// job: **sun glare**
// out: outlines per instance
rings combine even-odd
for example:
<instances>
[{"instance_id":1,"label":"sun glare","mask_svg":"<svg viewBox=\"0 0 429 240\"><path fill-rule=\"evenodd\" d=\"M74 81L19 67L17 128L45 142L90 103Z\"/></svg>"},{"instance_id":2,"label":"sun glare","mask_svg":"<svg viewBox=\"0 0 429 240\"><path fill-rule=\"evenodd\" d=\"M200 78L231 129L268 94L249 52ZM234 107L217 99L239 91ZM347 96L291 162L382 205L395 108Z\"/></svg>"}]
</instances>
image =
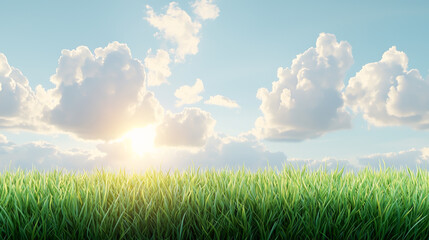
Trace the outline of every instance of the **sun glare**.
<instances>
[{"instance_id":1,"label":"sun glare","mask_svg":"<svg viewBox=\"0 0 429 240\"><path fill-rule=\"evenodd\" d=\"M125 135L125 139L129 140L132 148L135 153L141 156L142 155L147 152L153 151L154 147L154 141L156 134L156 127L152 125L146 127L142 128L137 128L132 130Z\"/></svg>"}]
</instances>

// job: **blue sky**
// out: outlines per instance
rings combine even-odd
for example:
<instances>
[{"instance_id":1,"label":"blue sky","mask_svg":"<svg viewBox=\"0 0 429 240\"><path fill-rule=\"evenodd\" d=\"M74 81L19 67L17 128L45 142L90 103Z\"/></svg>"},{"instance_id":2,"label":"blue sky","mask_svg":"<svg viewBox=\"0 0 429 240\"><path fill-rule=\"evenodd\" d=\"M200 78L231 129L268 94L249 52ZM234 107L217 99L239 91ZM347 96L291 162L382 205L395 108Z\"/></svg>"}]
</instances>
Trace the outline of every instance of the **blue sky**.
<instances>
[{"instance_id":1,"label":"blue sky","mask_svg":"<svg viewBox=\"0 0 429 240\"><path fill-rule=\"evenodd\" d=\"M0 26L0 51L7 59L8 66L19 69L28 80L28 90L34 94L35 103L30 109L41 109L37 114L22 107L12 115L0 111L0 118L4 120L0 132L5 138L0 161L16 167L52 168L57 166L77 169L100 165L116 168L126 167L144 169L147 164L161 165L161 156L165 159L164 167L183 167L194 161L196 165L211 167L239 164L254 167L264 166L263 162L305 162L314 166L328 162L358 165L360 159L372 158L375 167L380 159L388 160L402 156L402 161L391 160L393 166L425 166L423 161L428 160L429 132L425 122L429 115L428 84L429 67L427 60L429 31L427 27L429 5L424 1L403 2L399 1L362 1L354 3L330 1L301 1L292 3L281 1L259 3L246 1L177 1L123 1L25 2L18 1L1 3ZM316 45L318 38L323 39L324 33L335 38L336 43L347 42L351 50L351 61L341 74L334 69L323 69L339 79L326 79L329 83L344 82L344 88L335 90L342 104L341 111L350 118L348 126L334 123L317 129L310 123L288 121L290 115L315 116L324 115L332 105L320 105L311 111L307 102L295 101L294 110L285 110L281 116L268 109L264 112L260 109L262 101L257 98L258 89L265 88L271 93L273 82L279 81L277 74L278 68L291 68L294 59ZM108 121L102 116L117 116L124 112L122 107L134 104L135 98L121 99L119 94L107 101L117 107L108 106L96 90L65 90L51 81L53 75L65 83L67 76L55 70L66 72L75 66L69 62L60 66L59 61L63 49L72 50L84 45L94 56L96 48L114 49L115 40L131 52L129 61L138 60L146 73L146 77L129 79L127 91L141 85L131 85L139 81L146 85L145 92L152 93L162 114L151 122L143 117L139 120L122 119ZM354 103L345 96L350 80L368 64L380 62L383 56L392 46L396 46L393 56L407 56L408 62L400 74L395 66L385 71L392 72L392 86L375 85L365 90L354 88L349 92L364 94L367 98ZM145 127L148 121L157 128L158 136L181 134L177 141L167 141L169 137L154 139L157 150L137 155L126 149L126 142L120 133L107 135L115 127L125 135L134 126ZM393 97L380 99L368 99L375 92L389 91L389 86L397 87L398 75L405 76L405 82L413 82L407 90ZM255 120L263 116L267 121L262 129L276 128L282 131L301 131L294 140L289 133L284 133L280 139L272 141L273 135L258 133ZM188 99L189 104L177 105L177 90L187 97L193 94L180 87L194 85L199 78L205 88L193 97L202 96L200 101ZM78 102L84 91L92 95L86 100L106 110L98 112L88 106L88 111L95 113L92 118L78 117L83 107ZM148 85L150 68L159 70L158 65L171 72L160 85ZM378 75L379 81L390 82L380 63L373 72L361 72L356 82L375 82L367 76ZM223 96L240 106L233 108L205 103L210 97ZM144 59L155 58L158 49L166 52L171 60L167 65L155 62L150 67ZM181 29L170 26L181 21L191 21L197 33L177 33ZM372 101L387 109L387 116L364 115L365 111L373 111L368 104ZM169 8L189 18L174 18L174 23L166 23ZM127 82L119 77L111 77L117 94ZM180 48L191 42L189 36L199 41L192 50ZM68 165L63 162L70 158L81 159L82 165ZM39 84L47 92L41 101L36 89ZM93 83L107 88L105 79L100 77ZM152 114L143 106L137 110L146 117ZM31 160L32 151L41 153L39 161ZM64 105L50 102L65 99L67 93L70 99ZM0 105L11 106L10 98L4 97ZM107 67L98 69L100 76L106 76ZM206 11L196 13L197 6L207 6ZM407 74L412 69L418 69L419 76ZM89 84L91 77L83 75L83 81ZM335 56L339 62L348 61L342 56ZM229 149L212 153L211 148ZM93 131L87 128L99 126L101 130ZM421 120L408 120L410 114ZM118 164L113 156L124 158ZM4 79L14 79L5 72ZM325 115L330 122L335 116ZM238 158L237 163L231 160L231 156ZM89 165L85 159L95 159ZM319 70L310 69L316 76ZM317 76L309 79L317 83ZM249 159L248 153L256 151ZM292 90L291 101L296 93ZM177 35L168 37L169 32ZM399 62L392 58L399 67Z\"/></svg>"}]
</instances>

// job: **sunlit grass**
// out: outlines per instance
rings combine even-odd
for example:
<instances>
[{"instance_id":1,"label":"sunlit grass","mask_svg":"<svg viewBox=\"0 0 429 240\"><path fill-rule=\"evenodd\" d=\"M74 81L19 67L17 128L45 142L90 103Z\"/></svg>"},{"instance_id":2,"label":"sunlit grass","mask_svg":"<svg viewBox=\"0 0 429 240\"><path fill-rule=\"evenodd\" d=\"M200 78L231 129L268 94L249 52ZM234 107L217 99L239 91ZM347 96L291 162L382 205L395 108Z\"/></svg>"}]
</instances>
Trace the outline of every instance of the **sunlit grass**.
<instances>
[{"instance_id":1,"label":"sunlit grass","mask_svg":"<svg viewBox=\"0 0 429 240\"><path fill-rule=\"evenodd\" d=\"M149 171L141 175L116 174L102 171L87 173L68 173L57 171L43 173L35 171L30 172L18 171L1 173L0 178L0 237L4 239L144 239L367 239L427 239L429 235L429 176L427 171L395 171L388 169L381 171L364 170L356 174L337 171L329 173L321 170L315 172L286 168L282 171L266 170L253 173L244 170L236 171L204 171L192 170L166 173Z\"/></svg>"}]
</instances>

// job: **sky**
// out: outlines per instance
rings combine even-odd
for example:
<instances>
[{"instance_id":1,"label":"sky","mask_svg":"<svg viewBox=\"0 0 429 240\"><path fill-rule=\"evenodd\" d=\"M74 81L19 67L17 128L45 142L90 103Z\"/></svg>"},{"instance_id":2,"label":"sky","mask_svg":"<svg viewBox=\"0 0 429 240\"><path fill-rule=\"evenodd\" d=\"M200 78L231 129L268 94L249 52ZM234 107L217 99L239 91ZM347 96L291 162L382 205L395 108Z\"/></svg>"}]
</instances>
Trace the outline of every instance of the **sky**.
<instances>
[{"instance_id":1,"label":"sky","mask_svg":"<svg viewBox=\"0 0 429 240\"><path fill-rule=\"evenodd\" d=\"M159 0L131 1L83 1L63 2L41 1L7 1L0 4L0 169L28 169L50 170L59 168L80 171L98 168L132 171L144 171L150 168L170 170L196 167L214 169L245 167L252 170L289 165L313 169L342 167L355 171L368 167L379 168L380 163L393 168L429 168L429 87L428 40L429 4L425 1L369 1L349 2L329 1L265 2L212 0L168 1Z\"/></svg>"}]
</instances>

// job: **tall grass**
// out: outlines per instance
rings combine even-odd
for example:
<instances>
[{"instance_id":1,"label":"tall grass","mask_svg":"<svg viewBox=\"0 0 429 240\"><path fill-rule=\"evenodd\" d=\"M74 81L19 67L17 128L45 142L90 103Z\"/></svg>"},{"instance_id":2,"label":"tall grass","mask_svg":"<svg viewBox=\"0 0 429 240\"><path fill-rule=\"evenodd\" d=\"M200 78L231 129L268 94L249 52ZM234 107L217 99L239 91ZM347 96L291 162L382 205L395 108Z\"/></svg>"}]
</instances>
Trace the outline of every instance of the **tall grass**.
<instances>
[{"instance_id":1,"label":"tall grass","mask_svg":"<svg viewBox=\"0 0 429 240\"><path fill-rule=\"evenodd\" d=\"M100 171L89 173L66 173L55 171L42 173L37 171L27 172L21 171L1 173L0 178L0 238L5 239L203 239L211 238L218 239L427 239L429 235L429 174L425 171L395 171L388 169L380 171L365 170L355 174L336 171L329 173L321 170L313 172L286 168L281 171L266 170L253 173L243 170L203 171L193 170L168 173L149 171L142 175L128 175L122 172L117 174Z\"/></svg>"}]
</instances>

